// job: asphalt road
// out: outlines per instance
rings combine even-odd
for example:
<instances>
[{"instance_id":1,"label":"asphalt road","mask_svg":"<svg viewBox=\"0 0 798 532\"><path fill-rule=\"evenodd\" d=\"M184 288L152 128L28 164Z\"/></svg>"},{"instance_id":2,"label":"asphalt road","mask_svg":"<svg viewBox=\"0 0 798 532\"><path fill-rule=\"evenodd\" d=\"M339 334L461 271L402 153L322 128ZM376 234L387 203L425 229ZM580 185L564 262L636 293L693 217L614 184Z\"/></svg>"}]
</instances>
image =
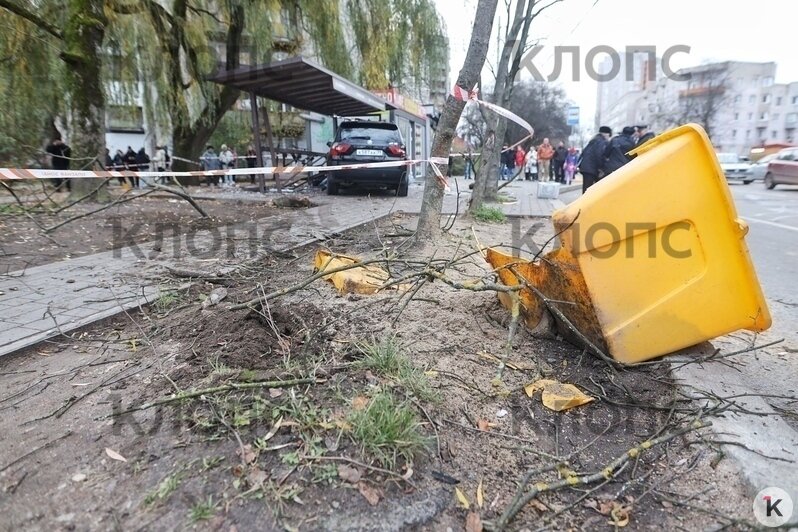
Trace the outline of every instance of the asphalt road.
<instances>
[{"instance_id":1,"label":"asphalt road","mask_svg":"<svg viewBox=\"0 0 798 532\"><path fill-rule=\"evenodd\" d=\"M759 279L769 303L774 322L771 332L785 338L789 346L798 349L798 187L779 186L773 190L767 190L759 182L749 185L730 185L739 216L749 224L749 233L746 239ZM798 373L793 375L798 379Z\"/></svg>"}]
</instances>

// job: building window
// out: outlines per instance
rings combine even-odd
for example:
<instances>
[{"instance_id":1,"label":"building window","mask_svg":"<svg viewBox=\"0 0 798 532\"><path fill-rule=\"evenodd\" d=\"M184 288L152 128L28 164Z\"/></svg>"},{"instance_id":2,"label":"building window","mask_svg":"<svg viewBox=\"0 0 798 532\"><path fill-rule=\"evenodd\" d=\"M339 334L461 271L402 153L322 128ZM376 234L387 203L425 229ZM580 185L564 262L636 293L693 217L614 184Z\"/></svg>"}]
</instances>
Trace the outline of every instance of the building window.
<instances>
[{"instance_id":1,"label":"building window","mask_svg":"<svg viewBox=\"0 0 798 532\"><path fill-rule=\"evenodd\" d=\"M764 87L768 87L773 85L774 80L773 77L768 76L768 77L763 78L762 86Z\"/></svg>"},{"instance_id":2,"label":"building window","mask_svg":"<svg viewBox=\"0 0 798 532\"><path fill-rule=\"evenodd\" d=\"M780 106L782 102L782 97L777 97L776 100L776 106Z\"/></svg>"},{"instance_id":3,"label":"building window","mask_svg":"<svg viewBox=\"0 0 798 532\"><path fill-rule=\"evenodd\" d=\"M739 118L739 114L740 113L736 112L734 114L734 119L736 122Z\"/></svg>"},{"instance_id":4,"label":"building window","mask_svg":"<svg viewBox=\"0 0 798 532\"><path fill-rule=\"evenodd\" d=\"M754 113L750 112L748 114L748 120L752 120L753 118L753 114Z\"/></svg>"},{"instance_id":5,"label":"building window","mask_svg":"<svg viewBox=\"0 0 798 532\"><path fill-rule=\"evenodd\" d=\"M776 139L777 137L777 132L776 130L772 130L771 133L771 139Z\"/></svg>"},{"instance_id":6,"label":"building window","mask_svg":"<svg viewBox=\"0 0 798 532\"><path fill-rule=\"evenodd\" d=\"M747 140L750 139L750 135L751 131L750 130L746 130L746 138Z\"/></svg>"},{"instance_id":7,"label":"building window","mask_svg":"<svg viewBox=\"0 0 798 532\"><path fill-rule=\"evenodd\" d=\"M143 111L142 107L134 106L114 106L112 105L107 107L107 114L106 123L108 131L140 132L144 132Z\"/></svg>"},{"instance_id":8,"label":"building window","mask_svg":"<svg viewBox=\"0 0 798 532\"><path fill-rule=\"evenodd\" d=\"M775 113L772 115L772 119L774 120L778 120L780 118L780 114L779 113Z\"/></svg>"},{"instance_id":9,"label":"building window","mask_svg":"<svg viewBox=\"0 0 798 532\"><path fill-rule=\"evenodd\" d=\"M764 94L762 97L762 103L770 103L771 98L770 94Z\"/></svg>"},{"instance_id":10,"label":"building window","mask_svg":"<svg viewBox=\"0 0 798 532\"><path fill-rule=\"evenodd\" d=\"M798 122L798 113L789 113L785 115L785 119L786 123L791 124Z\"/></svg>"},{"instance_id":11,"label":"building window","mask_svg":"<svg viewBox=\"0 0 798 532\"><path fill-rule=\"evenodd\" d=\"M798 96L793 96L792 99L792 103L793 105L798 104Z\"/></svg>"},{"instance_id":12,"label":"building window","mask_svg":"<svg viewBox=\"0 0 798 532\"><path fill-rule=\"evenodd\" d=\"M750 104L754 104L756 101L756 96L754 95L750 95L748 100Z\"/></svg>"},{"instance_id":13,"label":"building window","mask_svg":"<svg viewBox=\"0 0 798 532\"><path fill-rule=\"evenodd\" d=\"M761 112L760 115L759 119L762 120L768 120L768 112Z\"/></svg>"},{"instance_id":14,"label":"building window","mask_svg":"<svg viewBox=\"0 0 798 532\"><path fill-rule=\"evenodd\" d=\"M737 130L735 129L733 130L732 131L732 138L736 138L737 134Z\"/></svg>"},{"instance_id":15,"label":"building window","mask_svg":"<svg viewBox=\"0 0 798 532\"><path fill-rule=\"evenodd\" d=\"M736 103L740 103L741 101L741 95L736 95L734 99L735 104Z\"/></svg>"}]
</instances>

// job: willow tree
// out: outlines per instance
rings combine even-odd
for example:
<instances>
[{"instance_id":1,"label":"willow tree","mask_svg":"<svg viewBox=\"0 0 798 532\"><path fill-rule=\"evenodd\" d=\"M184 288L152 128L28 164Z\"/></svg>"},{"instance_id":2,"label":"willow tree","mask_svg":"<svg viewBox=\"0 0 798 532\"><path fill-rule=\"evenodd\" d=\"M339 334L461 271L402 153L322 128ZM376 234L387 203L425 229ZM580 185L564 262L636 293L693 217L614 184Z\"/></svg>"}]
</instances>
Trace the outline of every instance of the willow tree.
<instances>
[{"instance_id":1,"label":"willow tree","mask_svg":"<svg viewBox=\"0 0 798 532\"><path fill-rule=\"evenodd\" d=\"M384 89L394 87L417 95L433 80L441 69L448 70L448 41L445 27L432 0L347 0L348 13L361 66L357 81L368 89Z\"/></svg>"},{"instance_id":2,"label":"willow tree","mask_svg":"<svg viewBox=\"0 0 798 532\"><path fill-rule=\"evenodd\" d=\"M105 139L105 99L102 75L102 52L106 21L103 0L66 0L65 9L42 11L39 2L19 2L12 0L0 0L0 7L13 14L34 27L37 33L47 33L47 39L40 44L52 47L50 54L56 50L63 64L66 117L71 131L70 140L73 157L90 160L86 167L99 170L103 168ZM81 196L97 189L101 179L80 179L73 182L72 195ZM95 193L96 199L103 199L103 191L99 190ZM8 105L17 105L12 101ZM15 58L22 61L26 58Z\"/></svg>"}]
</instances>

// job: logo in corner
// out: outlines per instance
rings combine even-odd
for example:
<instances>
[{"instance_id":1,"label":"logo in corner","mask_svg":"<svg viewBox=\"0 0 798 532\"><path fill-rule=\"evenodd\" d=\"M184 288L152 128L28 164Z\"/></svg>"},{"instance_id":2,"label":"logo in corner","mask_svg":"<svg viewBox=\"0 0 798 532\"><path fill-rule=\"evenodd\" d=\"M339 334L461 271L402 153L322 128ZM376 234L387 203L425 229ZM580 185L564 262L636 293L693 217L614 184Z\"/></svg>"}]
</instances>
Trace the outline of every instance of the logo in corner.
<instances>
[{"instance_id":1,"label":"logo in corner","mask_svg":"<svg viewBox=\"0 0 798 532\"><path fill-rule=\"evenodd\" d=\"M792 515L793 511L793 502L789 494L782 489L775 487L769 487L760 491L756 496L753 503L753 510L755 517L759 523L767 527L776 527L781 526L788 522Z\"/></svg>"}]
</instances>

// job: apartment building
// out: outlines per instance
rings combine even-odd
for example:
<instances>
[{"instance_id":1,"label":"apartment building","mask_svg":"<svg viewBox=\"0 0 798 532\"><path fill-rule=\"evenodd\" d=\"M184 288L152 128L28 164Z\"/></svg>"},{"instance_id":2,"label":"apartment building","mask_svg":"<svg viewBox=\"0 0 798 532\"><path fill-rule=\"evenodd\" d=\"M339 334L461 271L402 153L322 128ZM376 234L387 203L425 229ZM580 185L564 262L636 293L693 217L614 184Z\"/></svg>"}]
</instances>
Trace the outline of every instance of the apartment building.
<instances>
[{"instance_id":1,"label":"apartment building","mask_svg":"<svg viewBox=\"0 0 798 532\"><path fill-rule=\"evenodd\" d=\"M771 144L791 144L798 141L798 83L775 84L777 65L773 62L760 63L752 62L726 61L701 65L680 70L676 76L659 78L642 89L631 90L617 98L613 106L605 110L608 125L615 128L642 123L648 124L654 131L663 131L688 122L698 123L706 129L716 150L748 155L753 148Z\"/></svg>"}]
</instances>

